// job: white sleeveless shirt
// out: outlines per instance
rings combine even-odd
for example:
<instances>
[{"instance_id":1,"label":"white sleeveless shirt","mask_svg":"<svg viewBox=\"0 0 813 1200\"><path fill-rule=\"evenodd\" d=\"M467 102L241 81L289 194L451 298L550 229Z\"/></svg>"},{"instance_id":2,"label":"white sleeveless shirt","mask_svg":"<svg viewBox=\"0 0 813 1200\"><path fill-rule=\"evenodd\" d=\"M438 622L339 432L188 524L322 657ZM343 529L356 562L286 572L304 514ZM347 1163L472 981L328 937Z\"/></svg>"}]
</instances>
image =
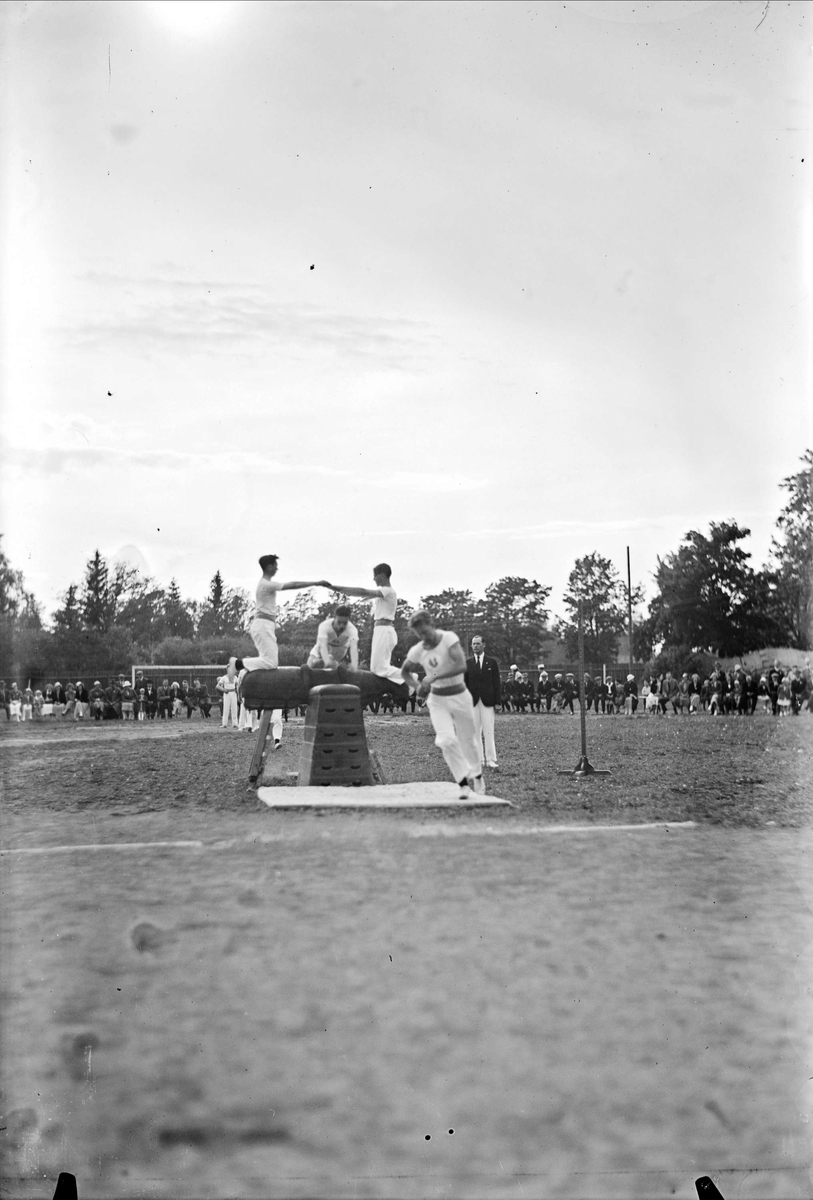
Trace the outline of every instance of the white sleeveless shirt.
<instances>
[{"instance_id":1,"label":"white sleeveless shirt","mask_svg":"<svg viewBox=\"0 0 813 1200\"><path fill-rule=\"evenodd\" d=\"M272 580L268 580L263 576L259 581L256 592L256 605L255 614L262 613L276 620L277 614L277 597L279 585Z\"/></svg>"},{"instance_id":2,"label":"white sleeveless shirt","mask_svg":"<svg viewBox=\"0 0 813 1200\"><path fill-rule=\"evenodd\" d=\"M440 640L436 646L427 649L421 641L410 649L405 665L410 662L420 664L424 669L428 680L434 689L434 677L457 667L450 655L450 648L460 644L458 635L452 631L436 630L440 635ZM464 684L464 674L462 670L459 674L451 675L439 681L438 687L445 689Z\"/></svg>"},{"instance_id":3,"label":"white sleeveless shirt","mask_svg":"<svg viewBox=\"0 0 813 1200\"><path fill-rule=\"evenodd\" d=\"M390 620L394 620L396 612L397 600L395 589L390 586L383 586L379 589L382 595L374 600L373 605L373 616L375 620L385 619Z\"/></svg>"}]
</instances>

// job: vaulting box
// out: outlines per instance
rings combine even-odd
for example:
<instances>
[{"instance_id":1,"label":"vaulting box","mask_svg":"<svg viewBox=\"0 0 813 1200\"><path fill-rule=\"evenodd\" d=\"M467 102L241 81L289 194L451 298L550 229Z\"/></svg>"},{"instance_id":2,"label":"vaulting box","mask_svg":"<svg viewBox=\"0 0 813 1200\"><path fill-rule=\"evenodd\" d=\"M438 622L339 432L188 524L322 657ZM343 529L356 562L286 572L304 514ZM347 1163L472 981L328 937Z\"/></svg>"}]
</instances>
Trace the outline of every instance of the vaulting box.
<instances>
[{"instance_id":1,"label":"vaulting box","mask_svg":"<svg viewBox=\"0 0 813 1200\"><path fill-rule=\"evenodd\" d=\"M299 786L356 785L373 785L372 773L363 720L363 712L360 689L352 685L326 684L311 688L305 722L298 781Z\"/></svg>"}]
</instances>

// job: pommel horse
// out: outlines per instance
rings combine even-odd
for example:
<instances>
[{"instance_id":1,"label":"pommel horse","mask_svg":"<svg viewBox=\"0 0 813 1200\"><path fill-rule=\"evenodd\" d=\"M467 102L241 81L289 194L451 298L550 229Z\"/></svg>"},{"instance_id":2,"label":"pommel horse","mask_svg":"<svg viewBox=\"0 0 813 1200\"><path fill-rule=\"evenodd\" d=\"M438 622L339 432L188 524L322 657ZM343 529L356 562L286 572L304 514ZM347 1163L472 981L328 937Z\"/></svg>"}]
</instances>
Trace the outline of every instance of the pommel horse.
<instances>
[{"instance_id":1,"label":"pommel horse","mask_svg":"<svg viewBox=\"0 0 813 1200\"><path fill-rule=\"evenodd\" d=\"M260 777L272 712L276 708L289 708L309 703L311 689L324 684L342 684L355 686L360 690L362 708L367 704L388 694L397 700L408 699L409 690L406 684L399 684L366 670L356 670L342 665L332 670L314 669L304 665L300 667L281 667L276 669L251 671L244 675L240 685L241 697L247 708L255 711L263 709L258 734L249 772L249 779L253 784Z\"/></svg>"}]
</instances>

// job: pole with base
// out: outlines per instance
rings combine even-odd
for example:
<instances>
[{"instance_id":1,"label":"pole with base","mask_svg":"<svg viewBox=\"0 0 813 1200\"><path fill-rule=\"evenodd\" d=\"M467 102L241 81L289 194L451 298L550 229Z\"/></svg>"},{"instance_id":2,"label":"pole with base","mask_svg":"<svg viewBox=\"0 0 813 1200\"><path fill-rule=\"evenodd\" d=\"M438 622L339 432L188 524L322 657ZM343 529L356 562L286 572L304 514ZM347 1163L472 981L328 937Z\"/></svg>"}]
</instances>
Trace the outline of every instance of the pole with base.
<instances>
[{"instance_id":1,"label":"pole with base","mask_svg":"<svg viewBox=\"0 0 813 1200\"><path fill-rule=\"evenodd\" d=\"M582 600L578 602L578 633L579 667L580 676L578 689L580 705L581 746L581 756L575 768L571 771L559 771L558 774L576 777L611 775L609 770L598 770L591 765L587 757L585 685L584 680L585 671L584 666L584 644L582 610Z\"/></svg>"}]
</instances>

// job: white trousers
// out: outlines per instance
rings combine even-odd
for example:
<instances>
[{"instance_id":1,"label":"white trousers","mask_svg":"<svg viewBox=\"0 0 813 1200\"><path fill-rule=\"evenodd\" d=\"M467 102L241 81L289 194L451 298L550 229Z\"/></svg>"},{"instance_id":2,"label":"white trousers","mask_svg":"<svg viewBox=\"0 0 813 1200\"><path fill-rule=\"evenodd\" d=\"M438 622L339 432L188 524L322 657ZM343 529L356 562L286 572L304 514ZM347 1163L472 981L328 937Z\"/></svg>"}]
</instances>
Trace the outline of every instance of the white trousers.
<instances>
[{"instance_id":1,"label":"white trousers","mask_svg":"<svg viewBox=\"0 0 813 1200\"><path fill-rule=\"evenodd\" d=\"M397 635L393 626L374 626L371 651L370 669L372 673L399 683L403 684L404 680L399 668L393 665L390 660L393 651L397 644Z\"/></svg>"},{"instance_id":2,"label":"white trousers","mask_svg":"<svg viewBox=\"0 0 813 1200\"><path fill-rule=\"evenodd\" d=\"M484 762L483 751L483 742L485 747L485 761L494 765L497 761L495 741L495 711L494 707L485 706L481 700L473 706L473 710L480 765Z\"/></svg>"},{"instance_id":3,"label":"white trousers","mask_svg":"<svg viewBox=\"0 0 813 1200\"><path fill-rule=\"evenodd\" d=\"M243 665L246 670L269 669L276 669L279 665L279 653L275 630L275 623L269 620L254 618L248 631L259 653L257 657L243 658Z\"/></svg>"},{"instance_id":4,"label":"white trousers","mask_svg":"<svg viewBox=\"0 0 813 1200\"><path fill-rule=\"evenodd\" d=\"M233 726L237 727L238 723L238 714L237 697L235 691L222 692L222 726L226 727L228 722L230 716Z\"/></svg>"},{"instance_id":5,"label":"white trousers","mask_svg":"<svg viewBox=\"0 0 813 1200\"><path fill-rule=\"evenodd\" d=\"M259 716L256 710L248 710L244 703L240 703L238 726L240 730L248 729L255 733L259 728ZM283 710L279 708L271 710L271 730L274 741L281 741L283 729Z\"/></svg>"},{"instance_id":6,"label":"white trousers","mask_svg":"<svg viewBox=\"0 0 813 1200\"><path fill-rule=\"evenodd\" d=\"M435 743L440 749L456 783L481 773L481 763L478 748L473 707L470 693L466 690L462 693L445 696L430 693L427 699L427 706L436 736Z\"/></svg>"}]
</instances>

